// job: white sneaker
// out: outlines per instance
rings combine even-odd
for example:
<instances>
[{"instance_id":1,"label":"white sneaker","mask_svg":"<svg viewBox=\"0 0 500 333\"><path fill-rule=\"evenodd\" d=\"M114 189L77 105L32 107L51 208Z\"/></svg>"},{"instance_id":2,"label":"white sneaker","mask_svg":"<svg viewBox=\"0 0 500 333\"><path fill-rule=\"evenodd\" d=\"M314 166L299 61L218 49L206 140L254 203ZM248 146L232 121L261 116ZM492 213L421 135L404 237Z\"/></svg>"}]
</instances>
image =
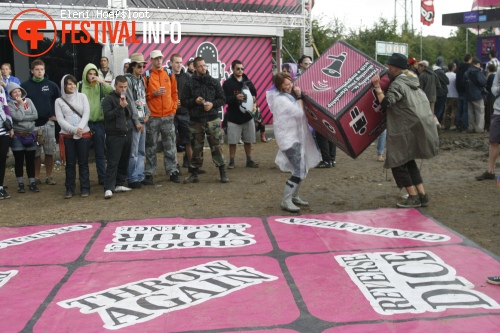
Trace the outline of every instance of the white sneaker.
<instances>
[{"instance_id":1,"label":"white sneaker","mask_svg":"<svg viewBox=\"0 0 500 333\"><path fill-rule=\"evenodd\" d=\"M112 197L113 196L113 192L110 190L106 190L104 196L105 199L108 199Z\"/></svg>"},{"instance_id":2,"label":"white sneaker","mask_svg":"<svg viewBox=\"0 0 500 333\"><path fill-rule=\"evenodd\" d=\"M121 192L125 192L133 190L132 189L128 187L122 186L116 186L115 189L115 193Z\"/></svg>"}]
</instances>

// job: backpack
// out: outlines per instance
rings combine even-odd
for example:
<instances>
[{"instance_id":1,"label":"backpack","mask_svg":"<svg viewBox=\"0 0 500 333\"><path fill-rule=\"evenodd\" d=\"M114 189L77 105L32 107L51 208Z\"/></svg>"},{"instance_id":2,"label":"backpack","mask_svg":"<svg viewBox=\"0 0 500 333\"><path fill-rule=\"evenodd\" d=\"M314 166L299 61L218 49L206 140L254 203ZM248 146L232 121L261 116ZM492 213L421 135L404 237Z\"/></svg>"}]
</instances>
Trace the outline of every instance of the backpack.
<instances>
[{"instance_id":1,"label":"backpack","mask_svg":"<svg viewBox=\"0 0 500 333\"><path fill-rule=\"evenodd\" d=\"M147 70L143 75L143 76L145 79L145 86L147 89L149 82L150 74L151 74L150 70ZM172 76L174 75L171 70L171 69L165 66L164 68L163 66L163 70L166 71L170 79L172 80Z\"/></svg>"}]
</instances>

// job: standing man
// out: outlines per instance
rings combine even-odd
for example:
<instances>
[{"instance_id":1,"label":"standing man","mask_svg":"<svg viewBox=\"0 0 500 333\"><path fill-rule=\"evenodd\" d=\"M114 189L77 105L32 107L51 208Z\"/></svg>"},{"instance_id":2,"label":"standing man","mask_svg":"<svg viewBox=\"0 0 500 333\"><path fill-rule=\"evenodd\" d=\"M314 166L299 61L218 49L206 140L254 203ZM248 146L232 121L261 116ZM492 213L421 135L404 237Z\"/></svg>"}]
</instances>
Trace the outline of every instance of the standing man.
<instances>
[{"instance_id":1,"label":"standing man","mask_svg":"<svg viewBox=\"0 0 500 333\"><path fill-rule=\"evenodd\" d=\"M60 89L56 84L45 77L45 63L40 59L36 59L31 64L31 69L32 77L28 80L22 83L21 86L27 93L27 97L31 99L38 113L38 118L35 122L35 131L41 131L45 140L42 146L37 146L35 158L35 186L41 183L40 177L41 161L41 150L43 149L45 155L46 177L45 183L51 185L56 184L52 176L55 148L56 143L55 136L55 123L56 119L55 112L55 100L61 96ZM32 191L39 191L36 189L29 189Z\"/></svg>"},{"instance_id":2,"label":"standing man","mask_svg":"<svg viewBox=\"0 0 500 333\"><path fill-rule=\"evenodd\" d=\"M178 184L180 181L178 177L179 171L177 167L176 156L176 139L174 121L178 103L178 98L177 85L175 76L170 74L169 70L162 68L163 58L163 53L159 50L155 50L151 52L150 57L152 64L152 68L145 73L146 97L147 103L150 110L150 117L146 125L147 129L146 134L146 160L144 185L154 185L153 179L157 165L157 160L156 156L158 135L161 134L164 154L164 168L171 181Z\"/></svg>"},{"instance_id":3,"label":"standing man","mask_svg":"<svg viewBox=\"0 0 500 333\"><path fill-rule=\"evenodd\" d=\"M468 128L469 119L468 121L468 103L466 95L466 88L463 83L463 78L466 72L469 68L471 66L472 58L471 54L466 54L464 57L464 62L459 64L456 71L456 86L458 93L459 97L458 102L458 107L456 117L456 123L457 131L466 131Z\"/></svg>"},{"instance_id":4,"label":"standing man","mask_svg":"<svg viewBox=\"0 0 500 333\"><path fill-rule=\"evenodd\" d=\"M102 104L105 119L106 141L106 154L107 158L106 177L104 187L104 196L106 200L113 196L113 192L124 192L132 190L124 186L127 176L127 170L129 161L130 149L130 142L127 136L133 112L131 106L131 101L126 97L127 85L127 78L121 75L116 77L115 82L115 91L104 98Z\"/></svg>"},{"instance_id":5,"label":"standing man","mask_svg":"<svg viewBox=\"0 0 500 333\"><path fill-rule=\"evenodd\" d=\"M227 169L233 169L235 166L235 156L237 144L241 138L243 138L245 154L246 154L246 167L252 168L256 168L260 165L251 159L252 145L255 141L255 126L252 115L253 109L243 112L240 109L241 103L248 98L242 90L245 85L249 90L255 105L256 97L256 90L253 84L244 73L244 67L242 62L238 60L234 60L231 65L232 75L223 83L223 89L227 106L225 117L227 121L227 130L229 149L230 162Z\"/></svg>"},{"instance_id":6,"label":"standing man","mask_svg":"<svg viewBox=\"0 0 500 333\"><path fill-rule=\"evenodd\" d=\"M129 129L129 135L131 143L129 163L128 166L128 184L130 188L134 189L143 187L141 183L144 179L145 146L146 136L146 124L149 118L150 112L146 102L146 93L144 80L142 75L146 62L143 55L140 53L131 54L129 66L125 75L127 79L127 99L132 101L131 110L132 108L132 125Z\"/></svg>"},{"instance_id":7,"label":"standing man","mask_svg":"<svg viewBox=\"0 0 500 333\"><path fill-rule=\"evenodd\" d=\"M199 169L203 164L203 150L205 137L206 135L211 150L212 160L219 169L222 184L229 181L226 173L225 166L225 162L222 151L221 142L223 133L220 125L219 108L225 104L225 99L223 90L219 82L208 74L204 58L198 56L194 61L195 72L189 81L185 85L181 95L181 105L187 107L189 111L190 120L191 144L193 149L193 153L189 169L191 175L184 180L184 183L199 183L198 173Z\"/></svg>"},{"instance_id":8,"label":"standing man","mask_svg":"<svg viewBox=\"0 0 500 333\"><path fill-rule=\"evenodd\" d=\"M440 65L442 60L438 61L443 57L438 57L436 64L432 69L437 76L441 87L437 90L437 94L434 113L440 123L443 124L443 117L448 91L447 85L449 84L449 80L444 71Z\"/></svg>"},{"instance_id":9,"label":"standing man","mask_svg":"<svg viewBox=\"0 0 500 333\"><path fill-rule=\"evenodd\" d=\"M489 153L488 168L482 175L476 176L476 180L480 181L485 180L495 180L496 176L495 175L496 162L498 158L500 149L499 150L500 136L500 98L497 97L500 95L500 67L496 74L492 85L491 92L495 97L493 108L493 113L491 116L490 126L489 149ZM500 177L497 183L500 189Z\"/></svg>"},{"instance_id":10,"label":"standing man","mask_svg":"<svg viewBox=\"0 0 500 333\"><path fill-rule=\"evenodd\" d=\"M456 68L456 64L452 61L448 66L448 72L445 73L449 80L448 89L447 99L445 105L444 126L444 130L448 130L455 129L455 119L458 107L458 93L456 87L456 74L455 72Z\"/></svg>"},{"instance_id":11,"label":"standing man","mask_svg":"<svg viewBox=\"0 0 500 333\"><path fill-rule=\"evenodd\" d=\"M435 72L430 69L428 61L424 60L419 63L418 68L420 73L418 77L420 84L420 89L422 89L427 97L429 101L430 109L434 117L435 123L437 127L440 127L440 123L435 115L435 107L437 96L437 91L441 88L441 84L439 78Z\"/></svg>"},{"instance_id":12,"label":"standing man","mask_svg":"<svg viewBox=\"0 0 500 333\"><path fill-rule=\"evenodd\" d=\"M469 133L484 133L484 121L485 107L482 93L486 85L486 78L481 69L481 63L479 59L473 58L472 64L464 75L464 80L463 84L465 88L466 97L468 102L468 117L469 125L467 131Z\"/></svg>"},{"instance_id":13,"label":"standing man","mask_svg":"<svg viewBox=\"0 0 500 333\"><path fill-rule=\"evenodd\" d=\"M4 88L6 97L7 97L7 101L11 99L7 88L8 84L11 82L15 83L19 85L21 84L19 79L16 77L11 75L12 71L10 63L3 63L1 66L1 72L2 80L0 81L0 85Z\"/></svg>"},{"instance_id":14,"label":"standing man","mask_svg":"<svg viewBox=\"0 0 500 333\"><path fill-rule=\"evenodd\" d=\"M177 144L185 147L184 162L185 164L189 164L192 156L192 149L190 141L189 116L189 113L187 108L181 105L179 98L177 104L177 109L174 120L175 127L178 137ZM182 92L185 85L190 79L191 75L185 73L182 67L182 56L179 54L172 54L170 58L170 64L172 72L175 74L178 92Z\"/></svg>"},{"instance_id":15,"label":"standing man","mask_svg":"<svg viewBox=\"0 0 500 333\"><path fill-rule=\"evenodd\" d=\"M108 95L114 90L112 86L106 83L103 79L99 77L97 67L91 63L85 66L82 77L82 81L78 85L78 91L86 95L89 102L90 112L88 125L92 133L92 144L94 151L97 174L98 174L98 185L104 185L106 168L105 141L104 116L103 110L101 104L101 100Z\"/></svg>"},{"instance_id":16,"label":"standing man","mask_svg":"<svg viewBox=\"0 0 500 333\"><path fill-rule=\"evenodd\" d=\"M100 66L101 66L98 72L100 78L106 82L107 84L111 84L114 78L114 74L113 73L109 68L109 60L106 56L102 56L100 60Z\"/></svg>"}]
</instances>

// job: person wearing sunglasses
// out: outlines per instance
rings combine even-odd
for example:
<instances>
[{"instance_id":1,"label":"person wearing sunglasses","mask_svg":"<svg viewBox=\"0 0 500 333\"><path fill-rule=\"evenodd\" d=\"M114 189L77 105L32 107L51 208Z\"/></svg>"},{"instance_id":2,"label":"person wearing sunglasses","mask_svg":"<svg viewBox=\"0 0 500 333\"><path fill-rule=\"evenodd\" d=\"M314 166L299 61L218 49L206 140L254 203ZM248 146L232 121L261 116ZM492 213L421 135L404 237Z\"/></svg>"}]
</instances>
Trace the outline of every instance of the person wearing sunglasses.
<instances>
[{"instance_id":1,"label":"person wearing sunglasses","mask_svg":"<svg viewBox=\"0 0 500 333\"><path fill-rule=\"evenodd\" d=\"M311 66L312 62L312 57L306 55L302 55L299 60L298 64L298 68L296 77L300 76L305 70Z\"/></svg>"},{"instance_id":2,"label":"person wearing sunglasses","mask_svg":"<svg viewBox=\"0 0 500 333\"><path fill-rule=\"evenodd\" d=\"M146 102L146 92L144 80L142 76L146 63L143 54L139 53L135 53L130 56L130 63L125 76L127 79L129 88L126 91L127 98L133 102L131 106L132 111L132 115L131 119L132 123L128 130L128 134L131 143L127 177L129 187L134 189L143 187L141 183L145 178L144 173L146 134L146 124L149 119L150 111Z\"/></svg>"},{"instance_id":3,"label":"person wearing sunglasses","mask_svg":"<svg viewBox=\"0 0 500 333\"><path fill-rule=\"evenodd\" d=\"M252 114L256 99L256 90L253 84L244 73L245 69L242 62L238 60L234 60L231 65L233 73L223 84L223 88L227 105L225 117L227 121L227 130L230 162L227 169L233 169L235 166L235 157L237 144L241 137L243 138L245 154L246 154L246 167L252 168L256 168L260 165L254 162L251 157L252 145L255 141L255 126ZM245 109L245 102L250 102L252 108Z\"/></svg>"}]
</instances>

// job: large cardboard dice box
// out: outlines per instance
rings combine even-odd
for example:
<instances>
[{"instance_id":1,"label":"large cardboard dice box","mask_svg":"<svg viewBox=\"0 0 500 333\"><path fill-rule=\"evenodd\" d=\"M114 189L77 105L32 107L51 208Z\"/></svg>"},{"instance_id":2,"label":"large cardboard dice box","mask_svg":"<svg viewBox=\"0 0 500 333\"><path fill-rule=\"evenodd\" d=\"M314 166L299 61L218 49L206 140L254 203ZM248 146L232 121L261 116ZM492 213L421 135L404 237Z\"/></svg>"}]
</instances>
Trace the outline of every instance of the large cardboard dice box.
<instances>
[{"instance_id":1,"label":"large cardboard dice box","mask_svg":"<svg viewBox=\"0 0 500 333\"><path fill-rule=\"evenodd\" d=\"M374 141L385 128L386 122L371 82L371 78L376 74L382 74L381 87L385 91L390 83L386 68L381 64L343 41L339 41L334 44L301 75L294 83L302 89L304 105L309 123L314 129L334 143L339 148L350 156L356 158Z\"/></svg>"}]
</instances>

